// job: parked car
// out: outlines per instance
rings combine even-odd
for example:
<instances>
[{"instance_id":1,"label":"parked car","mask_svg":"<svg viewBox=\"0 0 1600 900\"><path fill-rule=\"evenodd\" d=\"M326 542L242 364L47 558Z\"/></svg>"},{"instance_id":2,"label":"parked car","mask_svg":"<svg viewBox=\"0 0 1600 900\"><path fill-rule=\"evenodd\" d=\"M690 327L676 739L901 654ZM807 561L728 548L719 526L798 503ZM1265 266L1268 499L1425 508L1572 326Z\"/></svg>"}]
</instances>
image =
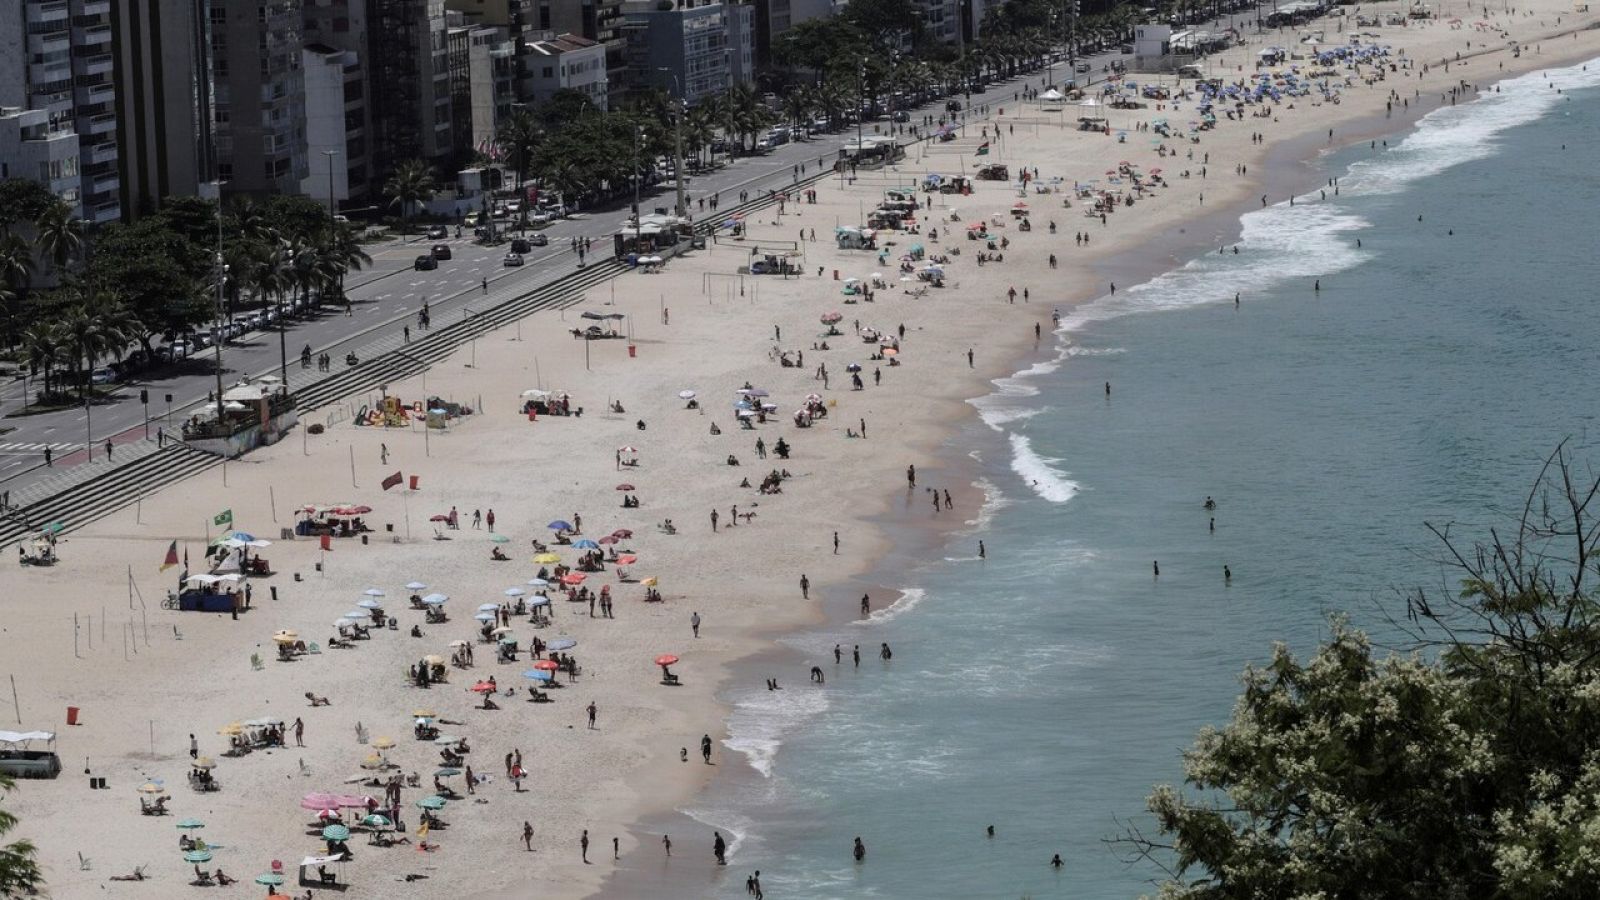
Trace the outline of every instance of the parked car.
<instances>
[{"instance_id":1,"label":"parked car","mask_svg":"<svg viewBox=\"0 0 1600 900\"><path fill-rule=\"evenodd\" d=\"M524 257L520 254L515 252L511 252L506 254L503 260L503 265L507 267L513 267L522 266L524 262Z\"/></svg>"},{"instance_id":2,"label":"parked car","mask_svg":"<svg viewBox=\"0 0 1600 900\"><path fill-rule=\"evenodd\" d=\"M1092 65L1086 61L1081 61L1076 64L1075 69L1076 73L1088 73L1092 71Z\"/></svg>"},{"instance_id":3,"label":"parked car","mask_svg":"<svg viewBox=\"0 0 1600 900\"><path fill-rule=\"evenodd\" d=\"M431 253L417 256L414 262L414 270L423 271L430 271L438 268L438 261Z\"/></svg>"},{"instance_id":4,"label":"parked car","mask_svg":"<svg viewBox=\"0 0 1600 900\"><path fill-rule=\"evenodd\" d=\"M109 367L102 367L93 370L90 377L91 384L109 384L116 383L119 379L117 372L113 369Z\"/></svg>"},{"instance_id":5,"label":"parked car","mask_svg":"<svg viewBox=\"0 0 1600 900\"><path fill-rule=\"evenodd\" d=\"M555 217L552 213L545 209L541 209L534 212L528 216L529 223L536 226L547 225L554 221Z\"/></svg>"},{"instance_id":6,"label":"parked car","mask_svg":"<svg viewBox=\"0 0 1600 900\"><path fill-rule=\"evenodd\" d=\"M450 260L452 257L452 252L450 246L446 244L437 244L432 249L432 256L437 260Z\"/></svg>"},{"instance_id":7,"label":"parked car","mask_svg":"<svg viewBox=\"0 0 1600 900\"><path fill-rule=\"evenodd\" d=\"M443 225L434 225L427 230L427 238L433 240L444 239L448 237L448 229Z\"/></svg>"},{"instance_id":8,"label":"parked car","mask_svg":"<svg viewBox=\"0 0 1600 900\"><path fill-rule=\"evenodd\" d=\"M909 113L903 110L896 110L892 116L892 121L899 123L910 122L910 117Z\"/></svg>"}]
</instances>

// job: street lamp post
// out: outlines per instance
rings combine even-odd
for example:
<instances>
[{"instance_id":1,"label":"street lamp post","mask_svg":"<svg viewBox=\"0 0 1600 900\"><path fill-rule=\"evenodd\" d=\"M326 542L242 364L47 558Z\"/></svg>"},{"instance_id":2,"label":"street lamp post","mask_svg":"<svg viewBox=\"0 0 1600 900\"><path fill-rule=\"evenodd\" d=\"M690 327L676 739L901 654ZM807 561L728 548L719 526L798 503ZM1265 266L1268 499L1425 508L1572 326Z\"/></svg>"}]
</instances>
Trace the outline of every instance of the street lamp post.
<instances>
[{"instance_id":1,"label":"street lamp post","mask_svg":"<svg viewBox=\"0 0 1600 900\"><path fill-rule=\"evenodd\" d=\"M680 217L688 216L685 193L685 175L683 169L682 122L686 109L686 101L683 95L681 83L676 73L665 67L658 67L658 71L668 73L672 79L677 97L674 100L674 161L676 185L676 214Z\"/></svg>"},{"instance_id":2,"label":"street lamp post","mask_svg":"<svg viewBox=\"0 0 1600 900\"><path fill-rule=\"evenodd\" d=\"M328 174L328 199L330 228L336 223L336 202L334 192L334 157L340 152L336 150L323 150L322 153L327 160Z\"/></svg>"},{"instance_id":3,"label":"street lamp post","mask_svg":"<svg viewBox=\"0 0 1600 900\"><path fill-rule=\"evenodd\" d=\"M222 338L225 334L224 306L224 287L229 269L224 261L223 250L222 202L221 188L223 181L217 180L216 249L215 254L216 294L217 338L214 342L215 352L216 410L219 427L222 421L223 405L223 379Z\"/></svg>"}]
</instances>

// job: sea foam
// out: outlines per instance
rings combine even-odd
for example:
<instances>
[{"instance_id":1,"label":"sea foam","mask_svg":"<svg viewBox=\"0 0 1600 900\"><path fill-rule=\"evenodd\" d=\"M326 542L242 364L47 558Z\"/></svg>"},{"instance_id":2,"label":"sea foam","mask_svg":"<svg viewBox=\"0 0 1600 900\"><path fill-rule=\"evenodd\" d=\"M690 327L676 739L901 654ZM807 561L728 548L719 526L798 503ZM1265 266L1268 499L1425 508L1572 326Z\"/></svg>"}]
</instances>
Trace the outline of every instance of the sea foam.
<instances>
[{"instance_id":1,"label":"sea foam","mask_svg":"<svg viewBox=\"0 0 1600 900\"><path fill-rule=\"evenodd\" d=\"M1061 461L1043 457L1033 450L1030 440L1024 435L1013 433L1008 436L1012 447L1011 467L1035 493L1045 500L1055 503L1066 503L1079 491L1079 485L1051 465Z\"/></svg>"}]
</instances>

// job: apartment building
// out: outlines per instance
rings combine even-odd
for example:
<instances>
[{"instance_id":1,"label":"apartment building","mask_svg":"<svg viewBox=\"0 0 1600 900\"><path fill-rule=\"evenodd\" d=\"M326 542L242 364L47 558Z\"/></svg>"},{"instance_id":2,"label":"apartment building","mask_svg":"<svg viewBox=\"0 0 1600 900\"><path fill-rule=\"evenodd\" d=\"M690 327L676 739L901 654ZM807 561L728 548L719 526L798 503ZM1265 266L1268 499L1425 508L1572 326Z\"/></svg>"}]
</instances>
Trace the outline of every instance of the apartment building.
<instances>
[{"instance_id":1,"label":"apartment building","mask_svg":"<svg viewBox=\"0 0 1600 900\"><path fill-rule=\"evenodd\" d=\"M625 32L634 84L657 88L692 105L753 77L753 16L748 6L736 9L715 0L696 4L695 0L636 0L624 4Z\"/></svg>"},{"instance_id":2,"label":"apartment building","mask_svg":"<svg viewBox=\"0 0 1600 900\"><path fill-rule=\"evenodd\" d=\"M455 25L448 29L449 61L455 162L458 168L469 164L472 154L494 142L501 123L510 117L516 98L517 46L511 41L504 28L484 25Z\"/></svg>"},{"instance_id":3,"label":"apartment building","mask_svg":"<svg viewBox=\"0 0 1600 900\"><path fill-rule=\"evenodd\" d=\"M623 0L532 0L534 8L530 20L531 28L540 33L574 35L597 43L604 47L605 67L610 83L607 93L608 104L622 100L630 83L629 54L624 28Z\"/></svg>"},{"instance_id":4,"label":"apartment building","mask_svg":"<svg viewBox=\"0 0 1600 900\"><path fill-rule=\"evenodd\" d=\"M116 90L113 74L111 0L10 0L0 6L0 152L0 165L22 177L44 181L88 222L102 223L118 219L121 209L118 163Z\"/></svg>"},{"instance_id":5,"label":"apartment building","mask_svg":"<svg viewBox=\"0 0 1600 900\"><path fill-rule=\"evenodd\" d=\"M302 0L305 49L302 56L306 83L309 176L302 182L302 193L326 200L330 165L333 169L335 202L340 205L363 204L376 192L373 164L369 99L374 93L370 80L367 14L368 0ZM343 122L343 135L335 134L336 118Z\"/></svg>"},{"instance_id":6,"label":"apartment building","mask_svg":"<svg viewBox=\"0 0 1600 900\"><path fill-rule=\"evenodd\" d=\"M447 28L444 0L367 0L370 94L369 98L373 184L378 185L401 162L416 159L447 167L454 152Z\"/></svg>"},{"instance_id":7,"label":"apartment building","mask_svg":"<svg viewBox=\"0 0 1600 900\"><path fill-rule=\"evenodd\" d=\"M570 90L582 93L600 110L608 110L609 98L605 45L574 34L563 34L528 43L527 75L522 92L524 98L535 104L547 102L558 90Z\"/></svg>"},{"instance_id":8,"label":"apartment building","mask_svg":"<svg viewBox=\"0 0 1600 900\"><path fill-rule=\"evenodd\" d=\"M128 220L157 211L165 198L215 194L216 161L213 140L213 105L208 12L209 0L126 0L113 6L118 162L122 216Z\"/></svg>"},{"instance_id":9,"label":"apartment building","mask_svg":"<svg viewBox=\"0 0 1600 900\"><path fill-rule=\"evenodd\" d=\"M295 193L309 173L306 142L305 91L302 64L303 9L300 0L230 0L209 6L210 32L215 91L214 115L218 174L224 194Z\"/></svg>"}]
</instances>

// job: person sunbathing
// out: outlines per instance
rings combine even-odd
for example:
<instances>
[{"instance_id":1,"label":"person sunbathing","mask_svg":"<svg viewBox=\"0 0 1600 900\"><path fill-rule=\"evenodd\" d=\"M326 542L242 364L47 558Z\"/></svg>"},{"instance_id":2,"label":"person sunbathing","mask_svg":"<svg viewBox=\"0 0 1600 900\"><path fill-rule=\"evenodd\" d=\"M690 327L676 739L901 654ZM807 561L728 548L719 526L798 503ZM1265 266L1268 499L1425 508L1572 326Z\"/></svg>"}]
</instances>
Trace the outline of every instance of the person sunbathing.
<instances>
[{"instance_id":1,"label":"person sunbathing","mask_svg":"<svg viewBox=\"0 0 1600 900\"><path fill-rule=\"evenodd\" d=\"M314 694L313 692L308 691L303 694L309 700L312 707L327 706L331 706L331 701L326 697Z\"/></svg>"},{"instance_id":2,"label":"person sunbathing","mask_svg":"<svg viewBox=\"0 0 1600 900\"><path fill-rule=\"evenodd\" d=\"M214 876L217 882L221 886L227 886L237 883L237 879L226 875L219 867L215 872Z\"/></svg>"}]
</instances>

